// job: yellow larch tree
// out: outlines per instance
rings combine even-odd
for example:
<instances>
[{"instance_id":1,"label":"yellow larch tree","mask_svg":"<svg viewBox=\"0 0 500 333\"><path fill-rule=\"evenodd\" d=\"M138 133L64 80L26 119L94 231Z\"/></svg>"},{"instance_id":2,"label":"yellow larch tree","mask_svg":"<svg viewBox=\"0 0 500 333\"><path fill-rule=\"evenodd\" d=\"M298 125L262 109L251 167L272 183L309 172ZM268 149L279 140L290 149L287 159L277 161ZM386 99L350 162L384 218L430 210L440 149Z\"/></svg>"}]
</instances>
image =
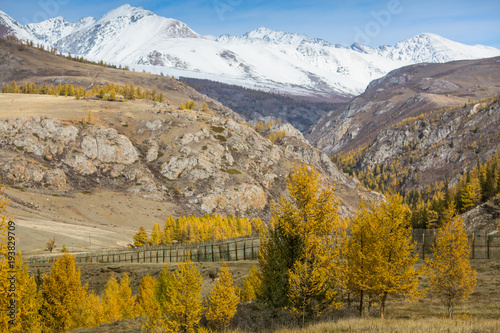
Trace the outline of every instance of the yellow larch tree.
<instances>
[{"instance_id":1,"label":"yellow larch tree","mask_svg":"<svg viewBox=\"0 0 500 333\"><path fill-rule=\"evenodd\" d=\"M43 303L42 291L38 289L36 282L34 277L29 275L28 269L28 265L23 263L22 257L20 255L16 255L14 271L16 275L16 315L15 326L10 328L14 332L28 332L35 333L44 331L43 319L40 313Z\"/></svg>"},{"instance_id":2,"label":"yellow larch tree","mask_svg":"<svg viewBox=\"0 0 500 333\"><path fill-rule=\"evenodd\" d=\"M115 277L111 276L108 280L101 298L103 306L105 322L110 323L120 320L121 316L121 311L119 307L119 284Z\"/></svg>"},{"instance_id":3,"label":"yellow larch tree","mask_svg":"<svg viewBox=\"0 0 500 333\"><path fill-rule=\"evenodd\" d=\"M387 301L392 296L403 296L410 301L415 299L421 295L417 292L419 271L414 267L419 254L413 252L415 245L412 241L410 225L410 211L406 204L404 204L401 196L395 194L387 195L387 200L379 205L373 212L373 217L378 238L377 245L377 253L378 259L376 271L375 283L372 287L372 292L380 298L380 316L384 318Z\"/></svg>"},{"instance_id":4,"label":"yellow larch tree","mask_svg":"<svg viewBox=\"0 0 500 333\"><path fill-rule=\"evenodd\" d=\"M219 274L219 279L209 295L206 307L207 309L206 314L206 318L210 326L214 328L217 331L226 330L235 314L240 300L237 294L237 290L232 278L232 276L226 264L224 264L222 269Z\"/></svg>"},{"instance_id":5,"label":"yellow larch tree","mask_svg":"<svg viewBox=\"0 0 500 333\"><path fill-rule=\"evenodd\" d=\"M46 326L51 329L58 331L65 331L82 326L83 320L80 304L85 298L87 294L88 285L82 286L80 279L80 269L76 270L75 265L75 258L70 255L66 254L61 257L53 264L50 275L43 275L43 282L42 286L43 290L44 303L42 309L42 313Z\"/></svg>"},{"instance_id":6,"label":"yellow larch tree","mask_svg":"<svg viewBox=\"0 0 500 333\"><path fill-rule=\"evenodd\" d=\"M278 204L272 204L274 227L261 241L261 248L259 256L259 262L262 279L262 286L259 291L258 298L273 308L289 308L301 318L302 323L332 308L341 305L336 300L336 287L340 282L340 266L338 262L340 246L344 238L337 212L338 203L334 195L334 186L324 186L320 180L320 174L312 167L308 166L296 167L289 174L287 186L291 199L281 198Z\"/></svg>"},{"instance_id":7,"label":"yellow larch tree","mask_svg":"<svg viewBox=\"0 0 500 333\"><path fill-rule=\"evenodd\" d=\"M346 286L348 291L353 294L358 296L360 300L359 307L359 312L361 318L363 316L364 302L364 296L373 296L374 286L377 282L380 256L380 240L377 228L371 211L363 206L351 220L350 235L346 248L345 255L345 265Z\"/></svg>"},{"instance_id":8,"label":"yellow larch tree","mask_svg":"<svg viewBox=\"0 0 500 333\"><path fill-rule=\"evenodd\" d=\"M174 278L169 269L167 265L165 265L162 271L159 275L156 282L155 287L155 296L161 307L162 313L165 313L165 308L166 304L170 302L174 280Z\"/></svg>"},{"instance_id":9,"label":"yellow larch tree","mask_svg":"<svg viewBox=\"0 0 500 333\"><path fill-rule=\"evenodd\" d=\"M155 278L149 275L147 275L141 279L139 286L139 295L137 303L138 313L141 318L142 331L147 332L158 332L163 329L162 314L160 304L155 295L155 293L157 282Z\"/></svg>"},{"instance_id":10,"label":"yellow larch tree","mask_svg":"<svg viewBox=\"0 0 500 333\"><path fill-rule=\"evenodd\" d=\"M463 221L459 218L454 217L454 205L452 204L445 212L445 223L438 229L436 241L432 249L433 257L427 260L427 270L431 287L431 291L438 295L443 300L447 307L449 317L453 318L456 305L460 302L464 302L473 291L476 284L476 272L471 267L469 257L469 250L468 238L464 228Z\"/></svg>"},{"instance_id":11,"label":"yellow larch tree","mask_svg":"<svg viewBox=\"0 0 500 333\"><path fill-rule=\"evenodd\" d=\"M152 231L150 241L149 240L150 245L159 245L163 237L162 235L162 231L160 226L158 223L154 223Z\"/></svg>"},{"instance_id":12,"label":"yellow larch tree","mask_svg":"<svg viewBox=\"0 0 500 333\"><path fill-rule=\"evenodd\" d=\"M132 295L132 292L130 286L130 281L129 277L127 273L125 273L120 280L118 303L121 310L122 315L122 319L125 320L131 319L136 317L136 309L135 305L136 301L136 295Z\"/></svg>"},{"instance_id":13,"label":"yellow larch tree","mask_svg":"<svg viewBox=\"0 0 500 333\"><path fill-rule=\"evenodd\" d=\"M202 278L197 268L190 260L179 264L178 269L174 274L174 280L170 297L170 301L165 304L165 308L167 315L165 319L166 329L168 330L182 332L194 332L199 323L203 312L203 308L200 295L202 283Z\"/></svg>"},{"instance_id":14,"label":"yellow larch tree","mask_svg":"<svg viewBox=\"0 0 500 333\"><path fill-rule=\"evenodd\" d=\"M240 296L241 300L245 302L249 301L253 301L257 299L257 293L260 288L262 279L258 268L254 265L251 269L248 276L244 279L243 284L243 290L240 291Z\"/></svg>"},{"instance_id":15,"label":"yellow larch tree","mask_svg":"<svg viewBox=\"0 0 500 333\"><path fill-rule=\"evenodd\" d=\"M133 237L134 242L134 246L144 246L148 245L149 241L147 232L144 226L140 226L139 230L138 231Z\"/></svg>"}]
</instances>

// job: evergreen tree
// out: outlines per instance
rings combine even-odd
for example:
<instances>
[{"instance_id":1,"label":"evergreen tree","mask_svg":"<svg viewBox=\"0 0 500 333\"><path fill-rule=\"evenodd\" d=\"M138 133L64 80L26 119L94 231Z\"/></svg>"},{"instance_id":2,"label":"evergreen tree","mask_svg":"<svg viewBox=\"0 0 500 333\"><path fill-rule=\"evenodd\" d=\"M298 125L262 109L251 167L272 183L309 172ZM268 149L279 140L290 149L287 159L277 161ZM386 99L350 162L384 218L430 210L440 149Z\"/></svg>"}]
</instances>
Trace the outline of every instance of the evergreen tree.
<instances>
[{"instance_id":1,"label":"evergreen tree","mask_svg":"<svg viewBox=\"0 0 500 333\"><path fill-rule=\"evenodd\" d=\"M219 280L212 290L208 298L206 317L209 324L212 327L217 331L226 330L231 320L235 315L239 301L239 298L236 293L236 287L234 284L231 273L229 271L228 267L224 263L224 266L219 274Z\"/></svg>"},{"instance_id":2,"label":"evergreen tree","mask_svg":"<svg viewBox=\"0 0 500 333\"><path fill-rule=\"evenodd\" d=\"M428 275L430 280L431 290L441 298L447 306L449 318L453 318L455 306L460 302L464 302L473 291L476 284L476 272L470 267L468 239L461 219L454 217L454 208L453 204L447 211L445 215L445 223L438 231L436 242L432 249L433 257L427 260Z\"/></svg>"}]
</instances>

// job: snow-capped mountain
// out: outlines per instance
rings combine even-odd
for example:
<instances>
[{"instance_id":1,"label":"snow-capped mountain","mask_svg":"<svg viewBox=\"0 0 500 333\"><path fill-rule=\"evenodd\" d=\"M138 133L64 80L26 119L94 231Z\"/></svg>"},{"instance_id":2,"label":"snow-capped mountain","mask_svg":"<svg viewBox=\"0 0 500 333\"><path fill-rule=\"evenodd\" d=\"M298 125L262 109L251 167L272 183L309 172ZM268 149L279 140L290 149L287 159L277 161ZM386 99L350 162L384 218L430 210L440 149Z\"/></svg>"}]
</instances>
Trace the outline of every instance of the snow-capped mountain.
<instances>
[{"instance_id":1,"label":"snow-capped mountain","mask_svg":"<svg viewBox=\"0 0 500 333\"><path fill-rule=\"evenodd\" d=\"M2 11L0 11L0 39L9 36L15 36L16 38L25 40L32 39L33 35L28 32L26 28L13 19L8 15Z\"/></svg>"},{"instance_id":2,"label":"snow-capped mountain","mask_svg":"<svg viewBox=\"0 0 500 333\"><path fill-rule=\"evenodd\" d=\"M0 17L19 39L30 39L54 46L63 52L67 52L97 61L102 60L109 63L128 65L132 68L171 75L202 78L259 89L267 89L305 94L342 94L357 95L365 89L369 82L383 76L393 69L419 62L443 62L453 60L483 58L500 55L500 50L479 45L470 46L454 42L433 34L422 34L398 43L394 46L384 46L377 48L357 44L347 47L331 44L326 41L299 34L275 31L262 27L241 36L224 35L217 38L199 35L182 22L169 18L165 18L143 8L124 5L109 12L97 20L87 17L73 24L60 17L23 27L6 15Z\"/></svg>"},{"instance_id":3,"label":"snow-capped mountain","mask_svg":"<svg viewBox=\"0 0 500 333\"><path fill-rule=\"evenodd\" d=\"M56 17L40 23L33 24L28 24L24 27L37 39L49 45L54 45L61 39L74 33L87 28L95 23L95 18L89 17L84 17L75 23L69 22L62 17Z\"/></svg>"},{"instance_id":4,"label":"snow-capped mountain","mask_svg":"<svg viewBox=\"0 0 500 333\"><path fill-rule=\"evenodd\" d=\"M421 63L425 62L432 63L442 63L457 60L468 60L492 57L499 55L499 50L495 48L486 46L479 45L471 46L455 42L432 33L422 33L406 40L399 42L394 46L382 46L376 49L364 46L364 49L359 51L370 53L375 53L394 60L408 61L412 63Z\"/></svg>"}]
</instances>

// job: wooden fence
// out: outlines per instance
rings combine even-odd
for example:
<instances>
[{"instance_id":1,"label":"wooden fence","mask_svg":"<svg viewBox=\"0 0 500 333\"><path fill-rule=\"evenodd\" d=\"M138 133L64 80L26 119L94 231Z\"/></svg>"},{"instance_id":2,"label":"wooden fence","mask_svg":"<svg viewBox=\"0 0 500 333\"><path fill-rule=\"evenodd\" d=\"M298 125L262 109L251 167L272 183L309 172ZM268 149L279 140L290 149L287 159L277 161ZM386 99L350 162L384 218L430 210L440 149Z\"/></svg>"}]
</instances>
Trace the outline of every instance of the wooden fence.
<instances>
[{"instance_id":1,"label":"wooden fence","mask_svg":"<svg viewBox=\"0 0 500 333\"><path fill-rule=\"evenodd\" d=\"M77 263L118 263L122 262L137 263L157 263L180 262L188 258L195 262L210 262L227 261L256 260L258 257L260 241L258 236L252 236L248 237L242 237L220 241L197 243L190 243L141 247L118 250L108 250L80 253L72 253ZM34 256L25 259L29 264L50 263L54 262L63 255L59 252L57 255L47 256Z\"/></svg>"},{"instance_id":2,"label":"wooden fence","mask_svg":"<svg viewBox=\"0 0 500 333\"><path fill-rule=\"evenodd\" d=\"M468 234L468 240L470 249L469 258L472 259L495 259L500 258L500 232L487 234L485 231L475 231ZM432 254L432 248L435 243L437 233L437 229L414 229L412 235L413 241L417 243L415 250L419 253L419 258L424 259L429 258Z\"/></svg>"},{"instance_id":3,"label":"wooden fence","mask_svg":"<svg viewBox=\"0 0 500 333\"><path fill-rule=\"evenodd\" d=\"M112 250L108 250L80 253L72 253L77 263L118 263L122 262L139 263L167 263L180 262L188 258L195 262L217 262L222 260L226 261L257 260L260 247L260 241L258 236L249 236L219 241L199 243L191 243L142 247ZM488 234L483 231L478 231L468 234L470 249L470 259L495 259L500 258L500 232L495 234ZM436 229L413 229L412 238L416 245L415 250L419 255L420 260L432 257L432 247L435 243ZM59 253L54 255L32 256L25 259L29 264L52 263L63 254Z\"/></svg>"}]
</instances>

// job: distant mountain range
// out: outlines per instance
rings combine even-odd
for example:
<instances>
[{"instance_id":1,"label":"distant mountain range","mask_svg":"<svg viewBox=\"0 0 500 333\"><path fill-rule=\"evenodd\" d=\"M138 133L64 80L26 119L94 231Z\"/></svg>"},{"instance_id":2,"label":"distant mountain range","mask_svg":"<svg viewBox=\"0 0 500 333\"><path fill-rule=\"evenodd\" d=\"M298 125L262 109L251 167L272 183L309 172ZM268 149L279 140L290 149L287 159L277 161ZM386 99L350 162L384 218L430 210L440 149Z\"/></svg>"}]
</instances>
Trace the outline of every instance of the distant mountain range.
<instances>
[{"instance_id":1,"label":"distant mountain range","mask_svg":"<svg viewBox=\"0 0 500 333\"><path fill-rule=\"evenodd\" d=\"M0 36L13 35L20 39L29 39L48 46L52 46L65 53L69 52L93 60L117 64L128 65L132 68L171 75L207 79L252 88L297 94L330 96L337 95L357 95L363 92L369 83L395 69L411 64L424 62L439 63L455 60L486 58L500 55L500 49L480 45L472 46L457 43L434 34L424 33L390 46L374 48L356 43L349 47L331 44L324 40L312 38L305 35L276 31L261 27L242 36L225 35L218 37L200 35L181 22L174 19L162 17L146 9L124 5L109 12L100 18L85 17L73 24L61 17L22 26L0 10Z\"/></svg>"}]
</instances>

